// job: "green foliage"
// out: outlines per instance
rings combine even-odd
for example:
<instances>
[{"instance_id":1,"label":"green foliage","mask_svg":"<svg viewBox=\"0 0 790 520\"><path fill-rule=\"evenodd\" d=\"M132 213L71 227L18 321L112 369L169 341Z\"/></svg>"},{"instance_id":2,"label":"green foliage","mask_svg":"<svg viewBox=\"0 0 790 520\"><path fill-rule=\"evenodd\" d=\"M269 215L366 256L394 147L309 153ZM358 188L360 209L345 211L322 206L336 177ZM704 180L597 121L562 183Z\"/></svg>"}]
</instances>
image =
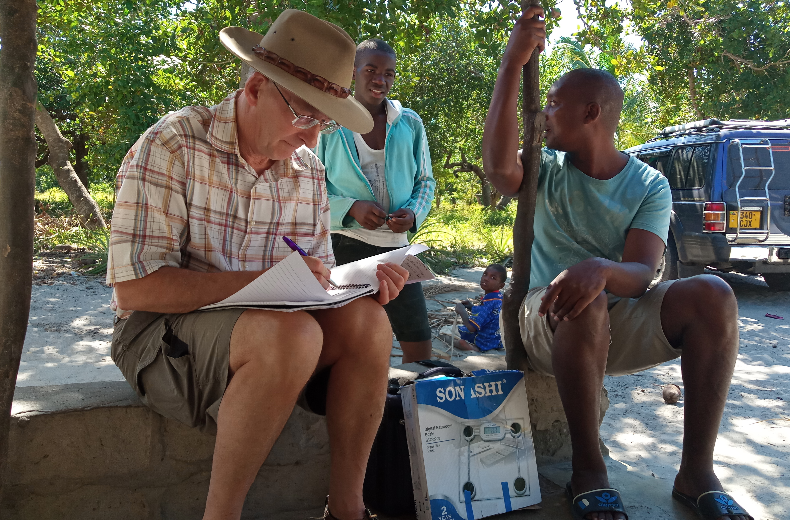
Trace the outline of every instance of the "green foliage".
<instances>
[{"instance_id":1,"label":"green foliage","mask_svg":"<svg viewBox=\"0 0 790 520\"><path fill-rule=\"evenodd\" d=\"M478 190L479 182L473 173L463 173L457 182L443 166L447 157L457 160L463 152L470 162L482 165L481 141L484 121L497 73L499 57L504 44L503 38L488 41L483 53L477 45L474 28L458 19L436 18L427 41L400 54L398 61L398 74L393 95L420 114L425 124L431 153L434 173L441 191L449 184L460 184L472 189L459 189L462 200L471 200Z\"/></svg>"},{"instance_id":2,"label":"green foliage","mask_svg":"<svg viewBox=\"0 0 790 520\"><path fill-rule=\"evenodd\" d=\"M44 191L35 193L37 213L47 215L51 217L61 217L74 215L74 209L65 192L60 187L50 187ZM113 186L108 184L93 184L90 189L89 192L98 205L105 219L109 220L115 203L114 190Z\"/></svg>"},{"instance_id":3,"label":"green foliage","mask_svg":"<svg viewBox=\"0 0 790 520\"><path fill-rule=\"evenodd\" d=\"M652 115L652 125L658 128L691 120L713 117L722 118L770 119L787 118L790 104L790 5L786 2L763 2L755 0L643 0L607 5L599 0L575 0L586 28L580 34L581 41L608 53L622 66L630 63L623 41L624 27L627 23L645 42L638 52L634 71L644 77L643 90L652 101L647 112Z\"/></svg>"},{"instance_id":4,"label":"green foliage","mask_svg":"<svg viewBox=\"0 0 790 520\"><path fill-rule=\"evenodd\" d=\"M73 141L87 137L86 158L91 182L111 186L123 156L139 135L165 113L192 104L213 105L239 86L240 61L223 48L217 36L222 27L238 24L263 33L285 8L301 9L341 26L357 41L373 36L387 40L398 52L398 72L392 96L419 113L426 126L437 185L437 198L446 206L473 205L481 184L471 171L454 175L443 166L447 158L456 163L462 152L470 163L481 165L482 131L502 52L520 8L519 2L479 0L349 0L344 2L315 0L189 0L39 0L37 79L40 100L55 119L64 135ZM627 96L616 140L620 149L645 141L661 127L703 117L736 118L787 118L790 104L790 3L749 0L634 0L630 2L574 0L583 26L576 36L555 42L552 52L541 57L541 93L564 72L582 66L600 67L617 75ZM469 263L478 253L491 258L507 251L505 240L484 231L507 224L510 212L480 214L479 229L469 230L475 241L455 232L443 244L460 261ZM47 165L37 169L38 210L55 215L71 214L67 200L51 190L58 185ZM111 188L97 200L105 212L112 210ZM439 222L457 212L452 206L430 216ZM633 31L642 38L642 45L629 44L625 31ZM470 219L461 219L456 223L460 230ZM548 17L549 32L558 20ZM557 4L552 0L543 4L548 10Z\"/></svg>"},{"instance_id":5,"label":"green foliage","mask_svg":"<svg viewBox=\"0 0 790 520\"><path fill-rule=\"evenodd\" d=\"M218 38L219 29L229 25L240 25L263 33L285 8L301 9L341 26L357 41L374 35L390 42L398 53L400 70L393 94L421 115L427 125L434 168L441 192L455 186L451 197L472 201L480 182L471 174L461 174L458 180L442 167L447 154L454 159L463 151L470 160L480 165L480 138L501 51L520 8L517 2L429 0L417 2L412 0L327 2L315 0L240 1L108 0L65 2L61 0L39 0L39 53L36 74L41 86L40 99L53 114L65 135L89 135L87 159L92 182L112 182L124 155L141 133L165 113L189 105L214 105L239 85L240 61L222 47ZM42 182L41 189L53 186Z\"/></svg>"},{"instance_id":6,"label":"green foliage","mask_svg":"<svg viewBox=\"0 0 790 520\"><path fill-rule=\"evenodd\" d=\"M36 190L37 194L45 192L52 188L59 188L59 184L55 175L52 169L49 165L44 165L36 169Z\"/></svg>"},{"instance_id":7,"label":"green foliage","mask_svg":"<svg viewBox=\"0 0 790 520\"><path fill-rule=\"evenodd\" d=\"M512 257L513 250L512 231L512 224L515 218L515 205L511 205L503 211L495 211L470 203L446 207L434 208L417 234L410 238L410 242L423 243L433 248L421 256L437 272L443 273L453 266L486 266L492 263L503 263Z\"/></svg>"},{"instance_id":8,"label":"green foliage","mask_svg":"<svg viewBox=\"0 0 790 520\"><path fill-rule=\"evenodd\" d=\"M183 104L186 100L185 93L162 85L161 75L167 71L169 50L174 38L172 27L173 6L167 2L142 1L138 2L109 0L94 2L63 2L59 0L48 0L40 3L39 34L39 60L60 77L73 116L70 120L91 137L89 161L92 169L98 172L101 179L112 180L125 153L143 131L165 113ZM41 98L45 105L58 100L42 89ZM38 71L37 76L44 76L46 71Z\"/></svg>"},{"instance_id":9,"label":"green foliage","mask_svg":"<svg viewBox=\"0 0 790 520\"><path fill-rule=\"evenodd\" d=\"M87 248L88 252L80 256L80 262L87 266L85 273L92 275L101 275L106 274L108 263L109 244L110 232L106 228L105 230L100 230L86 234L82 240L81 245Z\"/></svg>"}]
</instances>

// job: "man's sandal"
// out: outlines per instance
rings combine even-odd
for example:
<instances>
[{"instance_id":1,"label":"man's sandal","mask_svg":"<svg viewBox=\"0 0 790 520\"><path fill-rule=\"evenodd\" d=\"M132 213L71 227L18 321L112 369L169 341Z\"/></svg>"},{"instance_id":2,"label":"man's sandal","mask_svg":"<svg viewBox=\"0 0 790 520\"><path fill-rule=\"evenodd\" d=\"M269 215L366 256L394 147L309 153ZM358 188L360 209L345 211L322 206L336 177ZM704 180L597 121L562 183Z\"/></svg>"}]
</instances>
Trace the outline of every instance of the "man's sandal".
<instances>
[{"instance_id":1,"label":"man's sandal","mask_svg":"<svg viewBox=\"0 0 790 520\"><path fill-rule=\"evenodd\" d=\"M332 515L329 509L328 502L328 495L325 501L325 507L323 516L323 520L339 520ZM377 516L373 514L366 508L364 510L363 516L361 520L376 520Z\"/></svg>"},{"instance_id":2,"label":"man's sandal","mask_svg":"<svg viewBox=\"0 0 790 520\"><path fill-rule=\"evenodd\" d=\"M604 489L598 489L579 494L574 496L572 491L571 482L566 483L566 491L571 501L571 509L574 520L585 520L585 516L591 513L602 512L621 513L627 520L628 516L624 509L622 501L619 492L615 489L610 488Z\"/></svg>"},{"instance_id":3,"label":"man's sandal","mask_svg":"<svg viewBox=\"0 0 790 520\"><path fill-rule=\"evenodd\" d=\"M703 520L714 520L724 516L735 516L740 515L744 516L749 520L753 520L753 517L746 512L731 496L724 492L718 491L710 491L703 493L696 498L677 491L673 486L672 497L685 506L695 511Z\"/></svg>"}]
</instances>

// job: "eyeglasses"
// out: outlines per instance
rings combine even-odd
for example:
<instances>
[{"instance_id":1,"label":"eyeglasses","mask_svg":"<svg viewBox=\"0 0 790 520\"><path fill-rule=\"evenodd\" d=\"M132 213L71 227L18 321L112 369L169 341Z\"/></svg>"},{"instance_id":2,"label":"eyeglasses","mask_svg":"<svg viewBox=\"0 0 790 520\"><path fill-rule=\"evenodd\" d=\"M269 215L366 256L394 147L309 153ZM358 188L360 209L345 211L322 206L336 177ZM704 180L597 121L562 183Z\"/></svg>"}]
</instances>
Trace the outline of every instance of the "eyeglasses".
<instances>
[{"instance_id":1,"label":"eyeglasses","mask_svg":"<svg viewBox=\"0 0 790 520\"><path fill-rule=\"evenodd\" d=\"M319 124L321 125L320 132L322 134L330 134L336 131L341 126L336 122L332 120L324 122L309 116L297 114L282 93L276 83L273 83L275 87L290 110L295 118L292 122L292 125L297 128L304 129L309 129Z\"/></svg>"}]
</instances>

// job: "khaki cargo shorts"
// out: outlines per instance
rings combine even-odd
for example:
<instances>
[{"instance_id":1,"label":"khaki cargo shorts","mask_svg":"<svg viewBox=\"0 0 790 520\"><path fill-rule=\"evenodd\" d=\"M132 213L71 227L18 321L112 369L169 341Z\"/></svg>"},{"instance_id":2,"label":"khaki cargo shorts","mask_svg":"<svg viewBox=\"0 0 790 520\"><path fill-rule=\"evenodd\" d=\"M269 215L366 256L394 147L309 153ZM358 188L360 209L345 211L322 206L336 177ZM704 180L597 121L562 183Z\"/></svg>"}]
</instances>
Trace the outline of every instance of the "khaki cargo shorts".
<instances>
[{"instance_id":1,"label":"khaki cargo shorts","mask_svg":"<svg viewBox=\"0 0 790 520\"><path fill-rule=\"evenodd\" d=\"M111 357L144 404L161 415L178 421L207 433L216 434L219 408L228 382L231 335L235 324L246 308L231 308L182 314L164 314L136 311L127 319L117 321L113 335ZM305 410L321 415L326 414L326 397L331 371L330 366L314 374L299 396L297 404Z\"/></svg>"},{"instance_id":2,"label":"khaki cargo shorts","mask_svg":"<svg viewBox=\"0 0 790 520\"><path fill-rule=\"evenodd\" d=\"M165 417L174 419L205 432L215 434L219 407L227 385L231 334L237 320L246 309L232 308L219 310L193 312L185 314L165 314L136 311L127 319L117 321L113 335L111 357L144 404Z\"/></svg>"},{"instance_id":3,"label":"khaki cargo shorts","mask_svg":"<svg viewBox=\"0 0 790 520\"><path fill-rule=\"evenodd\" d=\"M639 372L681 356L681 350L673 348L664 335L661 323L660 312L664 296L673 281L667 281L659 284L638 298L623 298L608 294L608 301L611 338L606 370L606 375L624 375ZM533 289L527 294L519 312L519 323L522 340L526 348L529 363L535 371L548 375L553 375L552 362L553 333L549 325L548 316L538 317L538 310L546 287Z\"/></svg>"}]
</instances>

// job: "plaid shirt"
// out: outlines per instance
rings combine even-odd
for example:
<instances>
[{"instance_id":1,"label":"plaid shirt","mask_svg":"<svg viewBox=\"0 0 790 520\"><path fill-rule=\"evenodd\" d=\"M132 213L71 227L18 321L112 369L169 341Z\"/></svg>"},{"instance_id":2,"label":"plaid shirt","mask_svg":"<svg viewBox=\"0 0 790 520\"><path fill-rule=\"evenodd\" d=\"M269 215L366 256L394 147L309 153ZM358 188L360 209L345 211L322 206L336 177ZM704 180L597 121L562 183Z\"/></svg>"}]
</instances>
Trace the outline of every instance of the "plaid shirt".
<instances>
[{"instance_id":1,"label":"plaid shirt","mask_svg":"<svg viewBox=\"0 0 790 520\"><path fill-rule=\"evenodd\" d=\"M242 91L236 91L214 107L188 107L166 116L144 133L127 154L117 177L117 200L113 214L107 277L108 284L144 277L165 265L205 272L261 270L271 267L292 252L280 237L287 236L329 267L335 263L329 239L329 210L323 165L309 149L303 146L295 151L289 159L279 161L259 176L239 154L236 125L236 98Z\"/></svg>"}]
</instances>

